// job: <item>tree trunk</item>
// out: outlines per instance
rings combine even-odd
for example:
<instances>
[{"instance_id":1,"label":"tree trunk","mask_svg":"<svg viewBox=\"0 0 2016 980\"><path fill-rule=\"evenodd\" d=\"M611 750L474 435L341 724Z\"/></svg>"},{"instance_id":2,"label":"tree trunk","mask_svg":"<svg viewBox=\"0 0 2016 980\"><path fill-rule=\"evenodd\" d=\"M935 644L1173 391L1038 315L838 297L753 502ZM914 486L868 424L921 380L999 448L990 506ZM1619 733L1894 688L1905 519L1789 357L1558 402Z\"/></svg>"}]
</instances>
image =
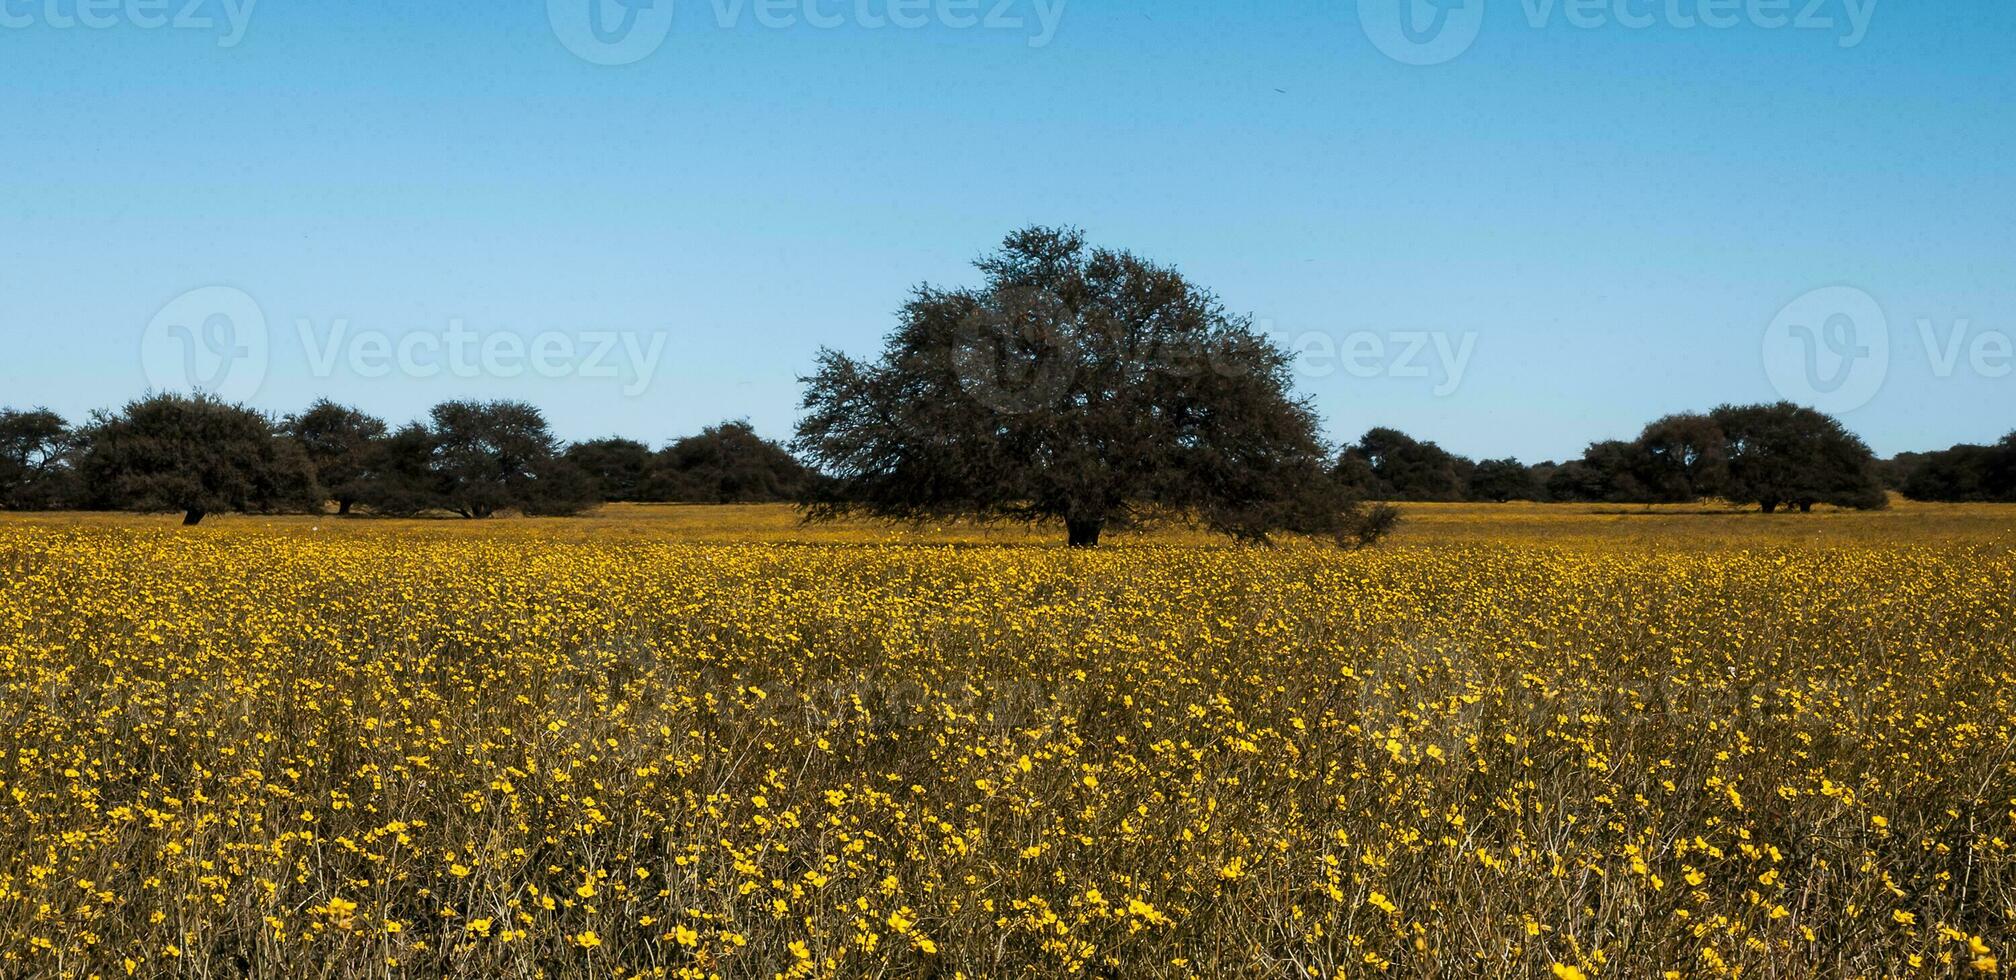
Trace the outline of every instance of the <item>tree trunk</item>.
<instances>
[{"instance_id":1,"label":"tree trunk","mask_svg":"<svg viewBox=\"0 0 2016 980\"><path fill-rule=\"evenodd\" d=\"M1769 514L1774 513L1778 506L1778 502L1774 500L1766 500L1761 502L1763 512Z\"/></svg>"},{"instance_id":2,"label":"tree trunk","mask_svg":"<svg viewBox=\"0 0 2016 980\"><path fill-rule=\"evenodd\" d=\"M339 505L338 516L348 516L351 512L353 500L346 498L339 498L338 503Z\"/></svg>"},{"instance_id":3,"label":"tree trunk","mask_svg":"<svg viewBox=\"0 0 2016 980\"><path fill-rule=\"evenodd\" d=\"M1798 506L1801 513L1810 513L1813 507L1813 503L1809 501L1801 501Z\"/></svg>"},{"instance_id":4,"label":"tree trunk","mask_svg":"<svg viewBox=\"0 0 2016 980\"><path fill-rule=\"evenodd\" d=\"M1096 519L1067 519L1068 546L1076 548L1091 548L1097 545L1104 521Z\"/></svg>"},{"instance_id":5,"label":"tree trunk","mask_svg":"<svg viewBox=\"0 0 2016 980\"><path fill-rule=\"evenodd\" d=\"M190 509L185 512L184 518L182 522L183 526L193 526L199 524L205 515L205 511L201 509Z\"/></svg>"}]
</instances>

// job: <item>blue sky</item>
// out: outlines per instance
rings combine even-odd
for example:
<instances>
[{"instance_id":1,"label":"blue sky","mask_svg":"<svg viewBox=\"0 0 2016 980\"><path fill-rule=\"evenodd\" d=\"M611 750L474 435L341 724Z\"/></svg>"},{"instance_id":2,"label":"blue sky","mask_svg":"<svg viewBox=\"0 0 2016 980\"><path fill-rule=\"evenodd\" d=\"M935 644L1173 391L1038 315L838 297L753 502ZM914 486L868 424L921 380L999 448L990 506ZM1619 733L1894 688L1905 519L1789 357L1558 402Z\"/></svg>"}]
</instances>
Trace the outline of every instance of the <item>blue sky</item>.
<instances>
[{"instance_id":1,"label":"blue sky","mask_svg":"<svg viewBox=\"0 0 2016 980\"><path fill-rule=\"evenodd\" d=\"M1995 0L1873 4L1851 40L1849 0L1816 5L1836 26L1769 26L1769 0L1719 30L1698 23L1702 0L1626 0L1623 11L1560 0L1470 0L1476 39L1443 64L1409 65L1384 54L1352 3L1050 2L1047 36L1035 0L979 0L1021 26L957 26L965 8L926 5L918 29L883 26L890 0L817 0L811 12L840 26L807 25L804 0L764 8L742 0L676 0L663 43L628 65L594 64L564 44L576 0L501 4L168 0L212 25L144 28L153 8L111 4L95 29L72 21L76 0L8 0L0 33L0 403L84 414L149 386L149 329L189 291L221 285L249 297L265 322L266 360L245 400L281 412L325 394L400 421L445 398L509 396L537 402L570 439L617 432L656 443L730 416L788 435L802 374L820 345L871 354L913 284L972 282L971 259L1025 223L1077 224L1094 240L1174 264L1289 343L1359 358L1301 372L1335 440L1389 424L1470 455L1560 459L1666 412L1780 397L1765 347L1786 306L1823 287L1848 286L1873 299L1883 320L1820 355L1868 351L1871 329L1888 340L1880 383L1834 406L1881 453L1991 439L2016 426L2016 382L1997 353L2016 332L2016 6ZM357 337L440 339L452 328L480 338L560 336L576 360L540 373L355 371ZM648 379L581 369L602 335L662 346ZM1465 356L1459 378L1438 362L1436 342Z\"/></svg>"}]
</instances>

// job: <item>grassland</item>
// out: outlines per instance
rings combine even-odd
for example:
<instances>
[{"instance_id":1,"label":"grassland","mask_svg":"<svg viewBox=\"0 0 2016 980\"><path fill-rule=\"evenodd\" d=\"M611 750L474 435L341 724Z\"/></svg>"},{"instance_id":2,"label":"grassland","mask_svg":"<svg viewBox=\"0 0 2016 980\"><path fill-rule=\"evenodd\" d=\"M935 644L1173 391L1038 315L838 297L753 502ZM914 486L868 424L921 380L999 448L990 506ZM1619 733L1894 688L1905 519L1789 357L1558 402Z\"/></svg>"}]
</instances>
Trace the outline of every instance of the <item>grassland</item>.
<instances>
[{"instance_id":1,"label":"grassland","mask_svg":"<svg viewBox=\"0 0 2016 980\"><path fill-rule=\"evenodd\" d=\"M1878 514L1738 515L1710 508L1417 506L1393 543L1368 551L1230 548L1180 531L1125 536L1090 554L1054 547L1054 530L801 526L781 508L613 508L586 520L396 521L237 517L182 530L151 517L19 516L0 520L0 974L70 976L1228 976L1988 975L2001 969L2016 920L2016 508L1902 506Z\"/></svg>"}]
</instances>

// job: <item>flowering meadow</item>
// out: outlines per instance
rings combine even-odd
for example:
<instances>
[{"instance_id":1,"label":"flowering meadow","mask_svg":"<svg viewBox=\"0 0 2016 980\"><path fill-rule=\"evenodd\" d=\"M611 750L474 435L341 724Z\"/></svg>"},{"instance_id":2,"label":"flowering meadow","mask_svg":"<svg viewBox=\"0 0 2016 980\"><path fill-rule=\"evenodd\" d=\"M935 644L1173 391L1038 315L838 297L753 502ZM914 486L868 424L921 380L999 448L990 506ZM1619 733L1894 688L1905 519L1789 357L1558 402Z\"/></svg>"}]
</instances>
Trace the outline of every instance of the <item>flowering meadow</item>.
<instances>
[{"instance_id":1,"label":"flowering meadow","mask_svg":"<svg viewBox=\"0 0 2016 980\"><path fill-rule=\"evenodd\" d=\"M1395 543L1368 550L1234 547L1178 534L1134 536L1090 552L993 532L798 527L784 510L639 509L581 523L222 518L188 531L133 517L0 522L0 975L82 977L1538 976L1987 976L2005 968L2016 916L2016 508L1905 508L1876 514L1736 515L1480 506L1412 509ZM747 533L709 534L710 514L748 522Z\"/></svg>"}]
</instances>

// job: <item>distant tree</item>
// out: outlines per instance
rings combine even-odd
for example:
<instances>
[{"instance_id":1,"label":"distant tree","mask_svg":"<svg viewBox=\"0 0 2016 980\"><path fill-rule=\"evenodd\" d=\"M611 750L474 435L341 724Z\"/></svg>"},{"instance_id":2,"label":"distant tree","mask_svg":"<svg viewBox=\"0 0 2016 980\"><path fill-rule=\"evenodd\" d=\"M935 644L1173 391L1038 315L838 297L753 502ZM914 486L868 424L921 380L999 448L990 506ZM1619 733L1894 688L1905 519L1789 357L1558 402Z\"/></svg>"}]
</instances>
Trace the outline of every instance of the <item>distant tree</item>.
<instances>
[{"instance_id":1,"label":"distant tree","mask_svg":"<svg viewBox=\"0 0 2016 980\"><path fill-rule=\"evenodd\" d=\"M1335 471L1337 478L1373 499L1408 501L1454 501L1463 499L1466 493L1465 477L1474 465L1468 460L1450 453L1431 442L1419 441L1395 429L1377 427L1367 431L1355 444L1346 448Z\"/></svg>"},{"instance_id":2,"label":"distant tree","mask_svg":"<svg viewBox=\"0 0 2016 980\"><path fill-rule=\"evenodd\" d=\"M1986 467L1986 485L1994 500L2016 502L2016 431L2012 431L1996 444Z\"/></svg>"},{"instance_id":3,"label":"distant tree","mask_svg":"<svg viewBox=\"0 0 2016 980\"><path fill-rule=\"evenodd\" d=\"M1727 440L1719 424L1707 415L1686 413L1666 416L1647 425L1638 439L1633 474L1650 501L1681 503L1721 494L1728 477L1728 453Z\"/></svg>"},{"instance_id":4,"label":"distant tree","mask_svg":"<svg viewBox=\"0 0 2016 980\"><path fill-rule=\"evenodd\" d=\"M1888 459L1877 459L1876 464L1876 472L1883 486L1888 490L1903 492L1919 468L1926 460L1936 454L1919 452L1901 452Z\"/></svg>"},{"instance_id":5,"label":"distant tree","mask_svg":"<svg viewBox=\"0 0 2016 980\"><path fill-rule=\"evenodd\" d=\"M1551 459L1529 466L1529 477L1535 489L1535 500L1550 501L1554 499L1548 488L1551 478L1561 469L1561 464Z\"/></svg>"},{"instance_id":6,"label":"distant tree","mask_svg":"<svg viewBox=\"0 0 2016 980\"><path fill-rule=\"evenodd\" d=\"M0 508L15 510L45 510L70 503L75 494L70 463L75 440L65 420L54 412L39 408L25 411L0 409Z\"/></svg>"},{"instance_id":7,"label":"distant tree","mask_svg":"<svg viewBox=\"0 0 2016 980\"><path fill-rule=\"evenodd\" d=\"M588 504L581 490L587 481L555 480L557 444L540 410L526 403L514 401L451 401L435 406L430 413L433 442L433 469L442 506L466 518L486 518L507 507L549 513L580 509Z\"/></svg>"},{"instance_id":8,"label":"distant tree","mask_svg":"<svg viewBox=\"0 0 2016 980\"><path fill-rule=\"evenodd\" d=\"M654 463L652 451L644 443L620 437L610 437L570 444L563 456L592 481L596 498L606 501L638 501L647 499L645 485Z\"/></svg>"},{"instance_id":9,"label":"distant tree","mask_svg":"<svg viewBox=\"0 0 2016 980\"><path fill-rule=\"evenodd\" d=\"M318 510L324 497L306 457L293 441L279 436L268 418L256 411L203 394L188 396L170 393L144 397L115 412L96 415L85 433L79 473L87 490L106 505L118 509L184 512L184 525L196 525L212 511Z\"/></svg>"},{"instance_id":10,"label":"distant tree","mask_svg":"<svg viewBox=\"0 0 2016 980\"><path fill-rule=\"evenodd\" d=\"M441 478L435 469L435 436L424 424L410 422L387 437L371 442L365 467L366 475L359 488L359 503L376 513L389 516L408 517L433 509L446 507Z\"/></svg>"},{"instance_id":11,"label":"distant tree","mask_svg":"<svg viewBox=\"0 0 2016 980\"><path fill-rule=\"evenodd\" d=\"M1860 509L1879 509L1887 504L1868 446L1831 416L1787 402L1773 404L1719 407L1710 415L1727 440L1727 478L1721 494L1733 503L1758 503L1767 514L1782 506L1794 506L1808 512L1817 502Z\"/></svg>"},{"instance_id":12,"label":"distant tree","mask_svg":"<svg viewBox=\"0 0 2016 980\"><path fill-rule=\"evenodd\" d=\"M1122 252L1089 248L1077 231L1031 228L1009 235L999 251L977 262L986 282L978 289L918 288L873 364L823 350L806 389L796 448L832 478L818 484L812 517L859 513L900 520L964 514L987 518L1063 520L1071 546L1093 547L1104 529L1134 525L1153 516L1185 517L1238 539L1263 540L1278 532L1351 536L1371 525L1337 482L1323 478L1322 450L1310 407L1290 394L1290 357L1174 270Z\"/></svg>"},{"instance_id":13,"label":"distant tree","mask_svg":"<svg viewBox=\"0 0 2016 980\"><path fill-rule=\"evenodd\" d=\"M1478 462L1468 482L1469 499L1497 502L1538 499L1542 492L1528 467L1511 458Z\"/></svg>"},{"instance_id":14,"label":"distant tree","mask_svg":"<svg viewBox=\"0 0 2016 980\"><path fill-rule=\"evenodd\" d=\"M595 480L564 455L553 455L532 464L530 482L521 493L517 505L525 516L574 516L591 507L600 500Z\"/></svg>"},{"instance_id":15,"label":"distant tree","mask_svg":"<svg viewBox=\"0 0 2016 980\"><path fill-rule=\"evenodd\" d=\"M1923 501L1952 502L2016 502L2016 432L1992 446L1961 444L1945 450L1911 455L1910 467L1899 489L1907 498Z\"/></svg>"},{"instance_id":16,"label":"distant tree","mask_svg":"<svg viewBox=\"0 0 2016 980\"><path fill-rule=\"evenodd\" d=\"M1591 443L1581 459L1562 464L1549 476L1546 487L1550 499L1562 501L1625 503L1653 501L1654 495L1640 477L1648 465L1641 446L1635 442L1610 440Z\"/></svg>"},{"instance_id":17,"label":"distant tree","mask_svg":"<svg viewBox=\"0 0 2016 980\"><path fill-rule=\"evenodd\" d=\"M690 502L735 503L791 501L803 496L809 485L810 471L779 444L759 437L747 421L729 421L704 429L700 434L681 438L654 457L647 485L656 499Z\"/></svg>"},{"instance_id":18,"label":"distant tree","mask_svg":"<svg viewBox=\"0 0 2016 980\"><path fill-rule=\"evenodd\" d=\"M349 515L353 505L364 495L374 443L385 436L387 429L383 421L350 407L343 406L326 399L319 399L303 412L287 417L280 428L297 443L314 469L318 482L337 504L339 515Z\"/></svg>"}]
</instances>

